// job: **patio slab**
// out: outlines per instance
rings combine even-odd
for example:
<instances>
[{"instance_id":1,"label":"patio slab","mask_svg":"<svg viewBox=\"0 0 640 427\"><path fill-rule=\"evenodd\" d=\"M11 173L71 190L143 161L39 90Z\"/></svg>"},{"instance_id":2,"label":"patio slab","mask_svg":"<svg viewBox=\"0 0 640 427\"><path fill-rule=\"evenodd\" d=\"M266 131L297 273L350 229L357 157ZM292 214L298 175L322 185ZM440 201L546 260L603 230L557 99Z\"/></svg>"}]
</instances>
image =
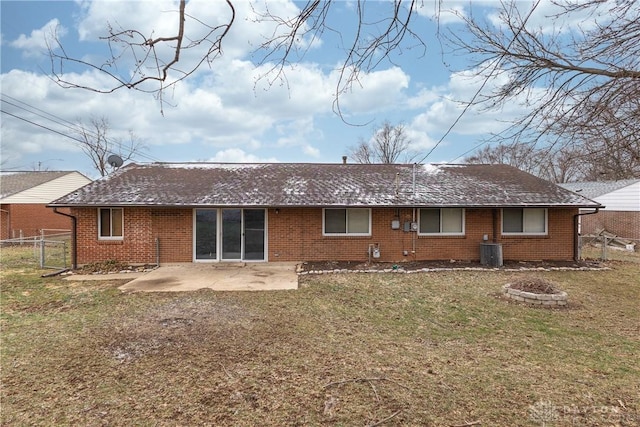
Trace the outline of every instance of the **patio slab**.
<instances>
[{"instance_id":1,"label":"patio slab","mask_svg":"<svg viewBox=\"0 0 640 427\"><path fill-rule=\"evenodd\" d=\"M136 278L119 288L124 291L143 292L171 292L192 291L200 289L210 289L218 291L252 291L289 290L298 288L297 263L217 263L213 264L195 263L165 264Z\"/></svg>"}]
</instances>

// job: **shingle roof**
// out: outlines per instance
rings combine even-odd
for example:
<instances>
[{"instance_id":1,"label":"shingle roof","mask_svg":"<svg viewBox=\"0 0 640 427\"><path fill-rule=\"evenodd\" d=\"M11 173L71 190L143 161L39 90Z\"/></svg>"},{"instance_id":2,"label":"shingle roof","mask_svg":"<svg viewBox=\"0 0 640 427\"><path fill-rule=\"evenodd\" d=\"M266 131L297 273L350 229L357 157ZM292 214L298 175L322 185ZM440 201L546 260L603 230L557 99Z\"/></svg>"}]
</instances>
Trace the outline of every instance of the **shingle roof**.
<instances>
[{"instance_id":1,"label":"shingle roof","mask_svg":"<svg viewBox=\"0 0 640 427\"><path fill-rule=\"evenodd\" d=\"M566 189L580 194L590 199L594 199L601 196L626 187L636 183L640 181L640 179L626 179L626 180L594 182L596 181L586 182L564 183L559 185Z\"/></svg>"},{"instance_id":2,"label":"shingle roof","mask_svg":"<svg viewBox=\"0 0 640 427\"><path fill-rule=\"evenodd\" d=\"M66 175L73 172L67 171L17 171L15 172L0 172L0 198L5 198L10 196L35 187Z\"/></svg>"},{"instance_id":3,"label":"shingle roof","mask_svg":"<svg viewBox=\"0 0 640 427\"><path fill-rule=\"evenodd\" d=\"M452 165L358 164L277 163L261 164L194 163L154 163L141 165L131 164L111 175L96 181L53 202L51 206L249 206L257 207L278 206L435 206L465 207L522 206L557 206L594 207L598 204L549 182L506 165Z\"/></svg>"}]
</instances>

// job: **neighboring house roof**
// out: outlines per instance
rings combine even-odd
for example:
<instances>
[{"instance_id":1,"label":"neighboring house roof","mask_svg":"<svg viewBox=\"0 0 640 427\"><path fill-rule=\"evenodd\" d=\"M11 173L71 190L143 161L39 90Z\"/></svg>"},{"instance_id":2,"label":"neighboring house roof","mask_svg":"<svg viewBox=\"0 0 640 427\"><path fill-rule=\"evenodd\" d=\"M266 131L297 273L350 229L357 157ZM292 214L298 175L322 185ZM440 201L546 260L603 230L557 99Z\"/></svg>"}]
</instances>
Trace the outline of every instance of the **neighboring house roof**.
<instances>
[{"instance_id":1,"label":"neighboring house roof","mask_svg":"<svg viewBox=\"0 0 640 427\"><path fill-rule=\"evenodd\" d=\"M601 204L606 206L605 210L624 211L640 211L640 179L629 179L625 180L596 182L581 182L560 184L562 187L596 201Z\"/></svg>"},{"instance_id":2,"label":"neighboring house roof","mask_svg":"<svg viewBox=\"0 0 640 427\"><path fill-rule=\"evenodd\" d=\"M110 175L53 202L51 206L249 206L257 207L280 206L430 206L454 207L551 206L598 207L597 203L561 188L554 184L506 165L479 165L341 164L294 163L244 164L214 163L153 163L143 165L131 164Z\"/></svg>"},{"instance_id":3,"label":"neighboring house roof","mask_svg":"<svg viewBox=\"0 0 640 427\"><path fill-rule=\"evenodd\" d=\"M619 190L636 183L640 183L640 179L626 179L628 180L609 181L595 182L597 181L585 182L578 182L558 184L562 187L569 190L580 194L590 199L594 199L603 195Z\"/></svg>"},{"instance_id":4,"label":"neighboring house roof","mask_svg":"<svg viewBox=\"0 0 640 427\"><path fill-rule=\"evenodd\" d=\"M4 171L0 173L0 203L5 204L46 204L91 182L91 180L80 173L75 171L45 171L41 172L33 171L24 171L8 172Z\"/></svg>"}]
</instances>

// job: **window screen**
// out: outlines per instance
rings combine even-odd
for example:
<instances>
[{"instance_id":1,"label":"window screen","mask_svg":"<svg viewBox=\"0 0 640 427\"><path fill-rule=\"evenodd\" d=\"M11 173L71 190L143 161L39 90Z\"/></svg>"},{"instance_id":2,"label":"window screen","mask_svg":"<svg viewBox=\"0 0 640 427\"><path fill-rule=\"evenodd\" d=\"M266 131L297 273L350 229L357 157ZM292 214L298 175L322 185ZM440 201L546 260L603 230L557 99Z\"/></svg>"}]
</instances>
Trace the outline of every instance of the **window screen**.
<instances>
[{"instance_id":1,"label":"window screen","mask_svg":"<svg viewBox=\"0 0 640 427\"><path fill-rule=\"evenodd\" d=\"M346 233L346 209L325 209L325 233Z\"/></svg>"},{"instance_id":2,"label":"window screen","mask_svg":"<svg viewBox=\"0 0 640 427\"><path fill-rule=\"evenodd\" d=\"M440 233L440 209L420 209L420 233Z\"/></svg>"},{"instance_id":3,"label":"window screen","mask_svg":"<svg viewBox=\"0 0 640 427\"><path fill-rule=\"evenodd\" d=\"M523 232L523 209L503 209L503 232L508 233L519 233Z\"/></svg>"}]
</instances>

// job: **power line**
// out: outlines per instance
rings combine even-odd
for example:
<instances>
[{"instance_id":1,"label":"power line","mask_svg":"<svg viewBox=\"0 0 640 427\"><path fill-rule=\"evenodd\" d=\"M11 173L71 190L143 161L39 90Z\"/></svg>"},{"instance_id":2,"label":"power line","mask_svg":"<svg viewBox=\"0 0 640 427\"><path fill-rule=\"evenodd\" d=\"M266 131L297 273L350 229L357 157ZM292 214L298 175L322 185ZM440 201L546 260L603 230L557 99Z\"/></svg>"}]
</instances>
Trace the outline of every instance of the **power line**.
<instances>
[{"instance_id":1,"label":"power line","mask_svg":"<svg viewBox=\"0 0 640 427\"><path fill-rule=\"evenodd\" d=\"M424 157L417 163L421 163L438 147L454 128L475 101L491 78L496 69L506 54L504 53L500 55L500 60L495 62L490 73L485 77L483 82L479 89L475 93L469 102L467 102L465 107L444 134ZM526 16L517 32L510 41L506 49L508 51L524 28L529 19L541 1L537 0ZM485 141L483 143L474 148L474 149L486 143ZM457 160L460 156L453 160ZM462 154L464 155L469 152Z\"/></svg>"},{"instance_id":2,"label":"power line","mask_svg":"<svg viewBox=\"0 0 640 427\"><path fill-rule=\"evenodd\" d=\"M8 115L28 123L37 126L55 133L60 135L71 139L81 143L85 142L81 140L64 133L45 126L24 118L11 113L4 110L0 109L0 113L1 112Z\"/></svg>"},{"instance_id":3,"label":"power line","mask_svg":"<svg viewBox=\"0 0 640 427\"><path fill-rule=\"evenodd\" d=\"M74 123L34 106L10 96L2 93L2 102L29 113L62 126L75 133L82 132L98 139L99 135L91 130L86 128L79 124ZM3 113L44 129L66 137L82 144L86 144L86 141L72 136L66 133L62 132L9 112L2 110ZM125 148L122 142L116 140L105 138L105 141L115 146L120 150L124 150ZM135 155L157 163L160 160L140 152ZM4 98L8 98L25 106L21 106L9 101Z\"/></svg>"}]
</instances>

